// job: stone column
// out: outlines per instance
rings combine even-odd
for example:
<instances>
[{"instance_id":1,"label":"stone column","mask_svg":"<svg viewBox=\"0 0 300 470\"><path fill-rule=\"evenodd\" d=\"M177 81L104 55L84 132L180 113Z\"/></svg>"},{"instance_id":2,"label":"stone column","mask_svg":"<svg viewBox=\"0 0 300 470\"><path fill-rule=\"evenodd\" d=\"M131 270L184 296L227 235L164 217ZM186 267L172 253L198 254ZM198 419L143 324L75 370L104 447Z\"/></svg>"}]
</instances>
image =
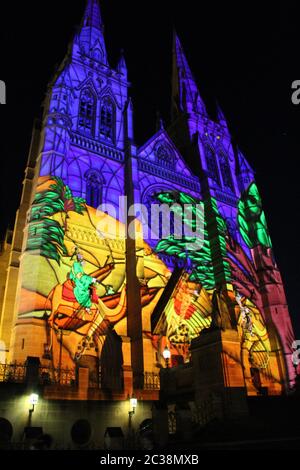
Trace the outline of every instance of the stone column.
<instances>
[{"instance_id":1,"label":"stone column","mask_svg":"<svg viewBox=\"0 0 300 470\"><path fill-rule=\"evenodd\" d=\"M192 359L194 371L195 399L196 405L200 408L205 407L208 421L215 418L223 419L240 417L248 414L247 398L247 394L241 361L241 346L237 330L227 330L215 329L213 330L208 330L192 341L191 347Z\"/></svg>"},{"instance_id":2,"label":"stone column","mask_svg":"<svg viewBox=\"0 0 300 470\"><path fill-rule=\"evenodd\" d=\"M79 367L78 370L78 398L82 400L86 400L88 397L89 377L89 368Z\"/></svg>"},{"instance_id":3,"label":"stone column","mask_svg":"<svg viewBox=\"0 0 300 470\"><path fill-rule=\"evenodd\" d=\"M122 336L122 342L123 364L123 370L124 386L124 390L125 396L131 396L133 393L133 373L131 365L131 345L130 338L126 336Z\"/></svg>"}]
</instances>

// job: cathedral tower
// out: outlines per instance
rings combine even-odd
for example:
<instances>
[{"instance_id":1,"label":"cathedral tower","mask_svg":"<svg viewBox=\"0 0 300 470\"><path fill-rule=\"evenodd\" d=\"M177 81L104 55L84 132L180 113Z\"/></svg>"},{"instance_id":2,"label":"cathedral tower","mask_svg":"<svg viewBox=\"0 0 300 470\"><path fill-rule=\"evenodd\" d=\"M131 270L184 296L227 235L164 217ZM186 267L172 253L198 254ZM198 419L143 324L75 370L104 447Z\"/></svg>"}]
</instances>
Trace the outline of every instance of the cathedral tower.
<instances>
[{"instance_id":1,"label":"cathedral tower","mask_svg":"<svg viewBox=\"0 0 300 470\"><path fill-rule=\"evenodd\" d=\"M233 284L234 288L253 300L260 307L270 331L274 333L271 341L274 351L283 347L285 357L278 355L279 368L287 370L290 378L294 377L292 354L293 331L281 277L273 255L272 246L260 197L255 181L254 172L239 148L233 144L227 121L221 108L217 105L215 120L209 116L190 68L181 43L176 33L174 33L173 54L172 122L170 130L173 139L182 153L186 155L191 167L199 174L206 213L214 274L216 285ZM219 224L219 214L226 223L228 235L224 238L222 225ZM249 263L253 263L256 268L249 274ZM284 385L289 388L290 384L288 378ZM238 265L242 269L242 273L236 268Z\"/></svg>"},{"instance_id":2,"label":"cathedral tower","mask_svg":"<svg viewBox=\"0 0 300 470\"><path fill-rule=\"evenodd\" d=\"M25 360L27 356L48 356L41 348L47 344L47 336L41 319L16 318L21 308L19 294L24 292L24 278L30 274L31 281L37 286L43 282L45 247L47 237L38 217L30 216L30 205L35 206L41 185L47 185L49 180L63 182L66 189L63 197L80 200L85 200L89 207L97 209L102 203L114 208L119 220L126 224L126 215L119 211L119 197L126 195L133 202L130 168L131 148L133 138L132 105L128 98L127 68L123 52L115 70L110 66L105 45L104 28L98 0L88 0L81 26L69 46L67 54L49 85L42 120L42 129L38 140L34 137L27 170L22 203L17 218L2 317L2 337L6 345L10 360ZM131 241L127 250L121 251L125 264L130 263L126 278L128 311L128 334L132 333L132 355L139 374L143 374L143 361L142 334L138 326L138 319L141 314L135 264L129 254L135 251L135 242ZM68 227L70 240L75 248L82 239L93 245L94 238L89 233L70 223ZM23 270L19 271L19 258L22 252L29 249L38 256L32 258L30 268L23 262ZM115 247L113 240L106 248L103 263L109 265ZM37 298L32 298L26 306L27 311L43 310L37 304ZM125 369L131 369L130 349L125 343ZM16 322L16 327L11 338L11 332ZM59 261L54 253L52 260ZM26 220L30 220L30 224L26 226ZM45 202L39 209L45 208Z\"/></svg>"}]
</instances>

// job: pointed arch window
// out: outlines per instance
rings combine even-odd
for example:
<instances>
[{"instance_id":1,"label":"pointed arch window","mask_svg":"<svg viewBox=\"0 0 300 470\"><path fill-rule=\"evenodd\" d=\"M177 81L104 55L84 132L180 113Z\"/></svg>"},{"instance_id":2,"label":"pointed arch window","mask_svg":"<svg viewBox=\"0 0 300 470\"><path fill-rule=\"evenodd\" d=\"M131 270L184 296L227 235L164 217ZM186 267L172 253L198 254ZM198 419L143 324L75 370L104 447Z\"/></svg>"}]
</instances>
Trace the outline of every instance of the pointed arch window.
<instances>
[{"instance_id":1,"label":"pointed arch window","mask_svg":"<svg viewBox=\"0 0 300 470\"><path fill-rule=\"evenodd\" d=\"M223 182L223 186L233 192L234 192L234 186L233 182L232 175L228 158L222 151L219 155L219 159L221 174Z\"/></svg>"},{"instance_id":2,"label":"pointed arch window","mask_svg":"<svg viewBox=\"0 0 300 470\"><path fill-rule=\"evenodd\" d=\"M207 173L209 177L213 179L216 183L220 185L220 177L215 153L212 148L208 145L206 145L205 148L205 155L207 167Z\"/></svg>"},{"instance_id":3,"label":"pointed arch window","mask_svg":"<svg viewBox=\"0 0 300 470\"><path fill-rule=\"evenodd\" d=\"M95 117L95 107L96 101L94 96L91 90L86 89L81 93L79 107L79 112L78 129L88 134L93 135L94 131Z\"/></svg>"},{"instance_id":4,"label":"pointed arch window","mask_svg":"<svg viewBox=\"0 0 300 470\"><path fill-rule=\"evenodd\" d=\"M92 53L93 58L97 61L100 62L102 61L102 54L99 48L95 48Z\"/></svg>"},{"instance_id":5,"label":"pointed arch window","mask_svg":"<svg viewBox=\"0 0 300 470\"><path fill-rule=\"evenodd\" d=\"M86 186L86 201L89 206L96 208L102 203L103 183L103 179L100 173L96 170L90 170L85 174Z\"/></svg>"},{"instance_id":6,"label":"pointed arch window","mask_svg":"<svg viewBox=\"0 0 300 470\"><path fill-rule=\"evenodd\" d=\"M114 141L115 119L115 108L113 103L110 98L105 98L101 104L100 119L100 136L104 139L112 142Z\"/></svg>"}]
</instances>

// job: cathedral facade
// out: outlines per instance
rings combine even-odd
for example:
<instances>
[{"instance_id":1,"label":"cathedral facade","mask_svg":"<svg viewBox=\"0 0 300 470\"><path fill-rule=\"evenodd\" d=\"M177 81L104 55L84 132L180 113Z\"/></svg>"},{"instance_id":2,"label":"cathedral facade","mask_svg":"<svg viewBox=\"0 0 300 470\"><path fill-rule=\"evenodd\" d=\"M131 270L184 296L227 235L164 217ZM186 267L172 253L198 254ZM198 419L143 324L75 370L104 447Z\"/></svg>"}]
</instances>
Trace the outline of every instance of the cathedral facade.
<instances>
[{"instance_id":1,"label":"cathedral facade","mask_svg":"<svg viewBox=\"0 0 300 470\"><path fill-rule=\"evenodd\" d=\"M149 395L149 384L165 365L164 350L170 351L170 366L175 368L189 363L192 343L207 331L233 331L238 341L232 349L229 340L225 349L234 367L239 367L247 395L255 395L262 390L271 395L283 394L293 383L292 349L293 332L281 276L273 256L272 245L253 170L238 147L233 144L224 113L219 108L215 120L209 116L186 58L180 39L174 33L173 52L172 121L167 129L162 122L155 134L141 146L135 144L133 111L125 59L122 55L115 70L110 66L105 43L103 22L98 0L88 0L82 23L48 89L42 122L35 127L24 183L21 203L17 216L13 235L4 246L0 256L1 294L0 338L6 363L23 364L28 358L38 358L43 371L68 371L69 380L77 381L79 369L87 371L87 382L100 399L108 399L104 392L109 390L111 400L121 400L139 390L144 397L158 399L158 395ZM191 217L184 211L184 225L192 229L194 218L200 219L199 234L183 234L181 238L174 235L174 224L186 205ZM152 205L160 206L157 224L153 229ZM169 222L169 233L163 231ZM127 208L138 208L135 213Z\"/></svg>"}]
</instances>

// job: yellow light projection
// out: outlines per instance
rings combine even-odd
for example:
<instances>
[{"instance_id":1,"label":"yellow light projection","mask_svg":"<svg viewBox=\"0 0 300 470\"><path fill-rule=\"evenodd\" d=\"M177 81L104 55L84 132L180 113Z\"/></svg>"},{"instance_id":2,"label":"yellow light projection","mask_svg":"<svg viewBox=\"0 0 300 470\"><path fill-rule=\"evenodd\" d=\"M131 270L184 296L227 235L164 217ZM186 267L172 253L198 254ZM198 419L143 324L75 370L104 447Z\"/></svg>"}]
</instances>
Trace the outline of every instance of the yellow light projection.
<instances>
[{"instance_id":1,"label":"yellow light projection","mask_svg":"<svg viewBox=\"0 0 300 470\"><path fill-rule=\"evenodd\" d=\"M114 218L87 205L83 199L74 197L69 188L58 178L40 177L29 220L27 247L22 260L22 280L17 327L20 333L31 342L33 354L51 360L53 365L71 369L87 358L100 359L107 336L112 332L121 337L128 336L127 321L126 252L125 225ZM265 323L257 306L245 297L239 296L230 283L220 289L205 289L201 283L191 281L189 272L183 269L166 303L154 330L151 329L151 318L160 298L172 275L167 266L139 235L136 240L137 276L139 280L144 340L144 358L145 370L154 371L163 364L162 352L167 343L172 354L171 361L173 365L184 363L190 359L190 343L204 330L227 327L223 320L232 310L237 320L241 349L227 352L244 368L245 380L249 393L255 393L255 378L260 371L260 387L266 384L271 385L276 394L280 389L280 376L276 357L273 353ZM136 220L136 232L143 233L140 224ZM128 350L123 349L128 364L130 354ZM22 353L19 347L15 350L21 359Z\"/></svg>"}]
</instances>

